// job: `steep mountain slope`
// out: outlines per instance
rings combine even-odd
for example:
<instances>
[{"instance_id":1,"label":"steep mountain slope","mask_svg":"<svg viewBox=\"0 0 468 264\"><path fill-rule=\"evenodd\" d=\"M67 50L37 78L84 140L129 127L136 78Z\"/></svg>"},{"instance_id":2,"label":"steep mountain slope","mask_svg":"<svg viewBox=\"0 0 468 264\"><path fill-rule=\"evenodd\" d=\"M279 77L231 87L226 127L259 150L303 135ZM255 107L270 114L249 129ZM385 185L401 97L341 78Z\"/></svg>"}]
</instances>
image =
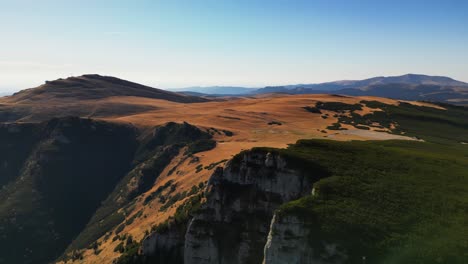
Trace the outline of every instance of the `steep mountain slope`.
<instances>
[{"instance_id":1,"label":"steep mountain slope","mask_svg":"<svg viewBox=\"0 0 468 264\"><path fill-rule=\"evenodd\" d=\"M182 148L188 146L187 150L189 154L215 147L210 141L211 135L186 123L182 124L170 123L140 135L137 141L138 132L134 127L76 118L61 118L38 124L5 125L1 128L2 140L8 140L10 147L0 149L2 157L7 157L3 162L0 197L4 201L0 205L0 247L2 251L0 263L45 263L59 257L68 246L68 251L86 248L112 228L120 224L125 224L125 214L132 212L131 205L135 198L151 189L160 172L166 167ZM12 147L18 147L18 152L7 158Z\"/></svg>"},{"instance_id":2,"label":"steep mountain slope","mask_svg":"<svg viewBox=\"0 0 468 264\"><path fill-rule=\"evenodd\" d=\"M0 191L0 227L1 263L45 263L57 257L86 224L100 203L129 168L132 156L136 146L134 129L129 127L75 118L55 119L48 122L34 125L3 125L2 130L2 140L8 140L9 148L1 148L1 155L8 158L2 160L6 173L0 175L3 187Z\"/></svg>"},{"instance_id":3,"label":"steep mountain slope","mask_svg":"<svg viewBox=\"0 0 468 264\"><path fill-rule=\"evenodd\" d=\"M130 214L133 211L137 213L133 208L137 198L141 200L141 195L149 191L153 188L155 182L161 173L182 150L185 155L191 155L203 150L208 150L215 147L214 143L211 139L211 135L187 123L180 124L174 123L170 123L155 128L150 133L142 137L134 159L132 168L103 203L81 234L70 245L67 251L70 251L84 248L108 232L119 223L125 225L125 215L120 215L121 222L115 222L121 208L124 208L125 214Z\"/></svg>"}]
</instances>

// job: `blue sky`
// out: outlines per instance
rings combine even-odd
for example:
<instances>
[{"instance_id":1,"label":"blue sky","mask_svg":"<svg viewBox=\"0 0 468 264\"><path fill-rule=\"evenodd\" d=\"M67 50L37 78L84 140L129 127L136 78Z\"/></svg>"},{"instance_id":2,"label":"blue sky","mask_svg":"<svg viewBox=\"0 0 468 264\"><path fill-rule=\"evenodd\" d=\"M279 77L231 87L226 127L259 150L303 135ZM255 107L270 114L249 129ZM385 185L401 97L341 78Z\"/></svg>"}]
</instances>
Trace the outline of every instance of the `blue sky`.
<instances>
[{"instance_id":1,"label":"blue sky","mask_svg":"<svg viewBox=\"0 0 468 264\"><path fill-rule=\"evenodd\" d=\"M219 0L165 1L103 1L95 0L65 1L44 1L0 0L0 92L16 90L36 86L48 80L88 73L110 75L162 88L207 85L225 85L258 86L332 81L342 79L360 79L374 76L419 73L448 76L468 82L468 1L369 1L365 0L281 1L223 1Z\"/></svg>"}]
</instances>

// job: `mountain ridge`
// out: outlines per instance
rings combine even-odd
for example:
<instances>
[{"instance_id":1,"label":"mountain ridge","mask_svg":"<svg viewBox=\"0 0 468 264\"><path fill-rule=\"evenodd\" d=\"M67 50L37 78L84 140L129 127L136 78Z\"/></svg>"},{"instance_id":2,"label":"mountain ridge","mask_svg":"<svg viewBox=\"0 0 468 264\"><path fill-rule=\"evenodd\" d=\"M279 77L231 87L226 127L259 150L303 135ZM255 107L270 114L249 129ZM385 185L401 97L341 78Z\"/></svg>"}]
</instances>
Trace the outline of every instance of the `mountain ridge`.
<instances>
[{"instance_id":1,"label":"mountain ridge","mask_svg":"<svg viewBox=\"0 0 468 264\"><path fill-rule=\"evenodd\" d=\"M365 87L370 85L383 84L396 83L419 84L428 84L450 86L467 86L468 88L468 83L463 82L455 80L449 77L443 76L434 76L419 74L410 74L412 73L398 76L381 76L373 77L361 80L343 80L320 83L308 84L301 84L278 86L269 86L256 90L262 92L264 91L261 89L274 88L284 88L288 90L291 90L299 88L307 89L322 90L338 90L344 88L360 88Z\"/></svg>"},{"instance_id":2,"label":"mountain ridge","mask_svg":"<svg viewBox=\"0 0 468 264\"><path fill-rule=\"evenodd\" d=\"M78 116L85 117L105 117L123 114L136 114L155 109L159 106L142 103L140 101L155 99L161 102L165 101L179 103L199 103L211 101L206 98L167 91L113 77L94 74L88 74L80 76L48 81L38 87L26 89L9 96L0 98L0 122L35 122L48 120L52 117Z\"/></svg>"},{"instance_id":3,"label":"mountain ridge","mask_svg":"<svg viewBox=\"0 0 468 264\"><path fill-rule=\"evenodd\" d=\"M272 86L266 86L262 88L229 87L223 89L224 86L200 87L190 87L177 89L182 93L188 95L210 97L235 96L249 96L261 94L279 93L288 94L318 94L322 93L361 96L369 96L388 97L393 99L408 100L422 100L458 104L468 104L468 83L462 82L446 76L434 76L412 73L398 76L379 76L361 80L341 80L321 83Z\"/></svg>"},{"instance_id":4,"label":"mountain ridge","mask_svg":"<svg viewBox=\"0 0 468 264\"><path fill-rule=\"evenodd\" d=\"M42 85L17 92L7 98L7 100L13 102L46 100L55 99L66 99L70 98L84 100L100 99L115 96L131 96L152 98L184 103L203 102L208 100L198 97L185 95L160 89L154 88L114 77L95 74L86 74L75 77L62 78L51 81L47 81Z\"/></svg>"},{"instance_id":5,"label":"mountain ridge","mask_svg":"<svg viewBox=\"0 0 468 264\"><path fill-rule=\"evenodd\" d=\"M395 83L419 84L430 85L457 86L464 86L468 87L468 83L462 82L446 76L433 76L429 75L408 73L403 75L395 76L379 76L358 80L341 80L316 83L308 83L284 85L269 85L264 87L258 88L238 86L225 86L221 85L209 86L196 86L173 89L169 89L167 90L189 94L222 95L244 95L260 93L266 93L298 89L310 89L320 91L328 91L337 90L345 88L356 88L365 87L371 85Z\"/></svg>"},{"instance_id":6,"label":"mountain ridge","mask_svg":"<svg viewBox=\"0 0 468 264\"><path fill-rule=\"evenodd\" d=\"M243 94L250 93L256 90L257 88L244 87L238 86L192 86L194 87L190 87L171 89L167 89L171 91L178 92L188 94L188 92L192 92L194 94L208 94L213 95L211 94L218 95L238 95Z\"/></svg>"}]
</instances>

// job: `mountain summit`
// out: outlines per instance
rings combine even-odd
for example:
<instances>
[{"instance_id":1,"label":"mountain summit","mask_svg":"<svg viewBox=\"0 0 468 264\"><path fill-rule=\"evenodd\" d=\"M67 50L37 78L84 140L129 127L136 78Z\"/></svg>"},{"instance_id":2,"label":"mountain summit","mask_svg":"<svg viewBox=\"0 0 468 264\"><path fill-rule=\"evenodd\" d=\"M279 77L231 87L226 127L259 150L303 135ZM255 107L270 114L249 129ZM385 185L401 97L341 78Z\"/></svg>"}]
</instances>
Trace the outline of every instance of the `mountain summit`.
<instances>
[{"instance_id":1,"label":"mountain summit","mask_svg":"<svg viewBox=\"0 0 468 264\"><path fill-rule=\"evenodd\" d=\"M38 87L24 90L14 94L8 99L14 102L27 101L37 101L55 99L68 99L79 100L100 99L115 96L129 96L142 97L165 100L183 103L204 102L208 100L198 97L185 95L154 88L113 77L107 76L103 76L96 74L87 74L81 76L51 81L47 81L42 85Z\"/></svg>"},{"instance_id":2,"label":"mountain summit","mask_svg":"<svg viewBox=\"0 0 468 264\"><path fill-rule=\"evenodd\" d=\"M157 102L159 106L164 101L179 103L197 103L210 101L201 97L186 95L154 88L113 77L90 74L77 77L47 81L43 85L18 92L10 96L0 98L0 122L12 122L16 121L29 122L35 122L48 120L53 117L75 116L101 118L115 115L128 114L136 114L155 109L157 106L145 104L144 101L155 99L162 100Z\"/></svg>"}]
</instances>

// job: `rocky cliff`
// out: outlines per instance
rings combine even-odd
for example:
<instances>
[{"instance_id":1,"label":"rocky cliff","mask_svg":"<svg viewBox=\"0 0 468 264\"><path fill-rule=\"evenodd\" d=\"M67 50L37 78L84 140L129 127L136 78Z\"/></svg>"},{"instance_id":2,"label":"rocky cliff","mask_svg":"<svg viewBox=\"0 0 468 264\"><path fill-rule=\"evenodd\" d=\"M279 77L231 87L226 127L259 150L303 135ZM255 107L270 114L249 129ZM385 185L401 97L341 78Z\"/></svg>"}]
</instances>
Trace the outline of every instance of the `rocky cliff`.
<instances>
[{"instance_id":1,"label":"rocky cliff","mask_svg":"<svg viewBox=\"0 0 468 264\"><path fill-rule=\"evenodd\" d=\"M153 233L143 241L143 255L155 256L161 252L168 252L168 244L177 247L183 246L183 250L177 251L183 254L183 263L261 263L264 257L263 252L270 229L270 225L274 212L281 204L301 197L310 193L313 182L325 176L327 172L318 166L308 166L317 170L304 170L291 165L294 161L277 153L261 149L256 149L239 154L235 157L224 168L217 168L208 183L205 195L207 200L200 209L186 223L186 231L183 238L180 228L177 233L174 229L178 224L161 232Z\"/></svg>"},{"instance_id":2,"label":"rocky cliff","mask_svg":"<svg viewBox=\"0 0 468 264\"><path fill-rule=\"evenodd\" d=\"M327 243L323 241L316 241L314 234L314 228L310 222L294 215L283 215L275 213L272 220L266 244L264 250L264 257L263 264L281 264L285 263L296 264L335 264L344 263L347 259L346 252L343 252L338 244L332 243Z\"/></svg>"}]
</instances>

